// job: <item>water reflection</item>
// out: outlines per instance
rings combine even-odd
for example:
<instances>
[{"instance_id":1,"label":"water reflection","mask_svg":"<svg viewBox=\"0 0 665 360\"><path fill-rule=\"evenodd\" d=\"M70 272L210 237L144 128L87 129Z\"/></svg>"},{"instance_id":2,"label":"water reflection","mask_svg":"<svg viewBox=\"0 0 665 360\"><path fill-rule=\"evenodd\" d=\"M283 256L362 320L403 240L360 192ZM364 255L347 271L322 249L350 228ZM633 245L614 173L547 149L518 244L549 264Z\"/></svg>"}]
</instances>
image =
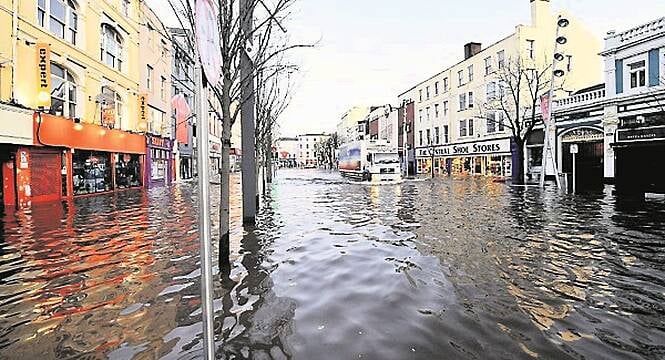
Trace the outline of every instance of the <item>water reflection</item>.
<instances>
[{"instance_id":1,"label":"water reflection","mask_svg":"<svg viewBox=\"0 0 665 360\"><path fill-rule=\"evenodd\" d=\"M219 358L229 359L462 358L662 358L665 354L664 314L665 292L664 270L665 202L656 199L641 203L617 203L608 187L605 192L576 197L530 188L511 187L482 178L466 177L409 182L396 186L367 186L351 184L330 172L287 170L280 173L253 228L242 228L238 177L233 177L232 198L231 261L216 269L215 322ZM199 271L195 187L186 183L169 189L154 189L147 193L134 190L62 204L38 205L29 212L4 213L0 230L0 358L197 358L202 356L199 289Z\"/></svg>"}]
</instances>

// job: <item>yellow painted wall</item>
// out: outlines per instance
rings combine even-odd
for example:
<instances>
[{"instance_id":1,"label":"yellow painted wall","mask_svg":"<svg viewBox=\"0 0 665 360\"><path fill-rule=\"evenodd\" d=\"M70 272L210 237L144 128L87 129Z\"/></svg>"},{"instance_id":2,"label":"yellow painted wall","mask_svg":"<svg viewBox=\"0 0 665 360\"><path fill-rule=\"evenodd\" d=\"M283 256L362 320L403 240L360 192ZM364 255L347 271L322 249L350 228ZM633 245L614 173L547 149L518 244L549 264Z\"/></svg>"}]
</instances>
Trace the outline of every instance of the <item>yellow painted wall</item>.
<instances>
[{"instance_id":1,"label":"yellow painted wall","mask_svg":"<svg viewBox=\"0 0 665 360\"><path fill-rule=\"evenodd\" d=\"M0 0L0 101L8 102L11 98L11 82L12 72L11 63L13 50L12 49L12 0Z\"/></svg>"},{"instance_id":2,"label":"yellow painted wall","mask_svg":"<svg viewBox=\"0 0 665 360\"><path fill-rule=\"evenodd\" d=\"M120 127L125 130L137 130L138 93L139 71L137 64L139 57L138 13L139 9L138 0L132 0L129 16L122 14L120 8L122 0L93 1L78 0L78 35L76 46L50 33L48 29L40 27L37 20L37 1L21 1L19 11L19 31L17 51L17 80L15 84L15 100L20 104L31 108L35 107L35 93L37 77L36 66L36 53L34 42L45 42L51 45L51 60L69 69L76 76L78 89L76 117L87 123L100 123L100 106L95 102L95 98L101 91L101 87L107 84L122 96L124 105L123 112L123 121L120 125L116 119L116 128ZM103 14L107 15L115 26L119 27L124 39L124 55L122 71L115 70L100 60L101 24L104 18ZM7 34L11 34L11 21L0 20L1 50L5 47ZM4 8L11 4L11 0L0 0L3 8L0 17L5 17ZM3 71L3 100L5 96L5 88L10 87L5 80Z\"/></svg>"}]
</instances>

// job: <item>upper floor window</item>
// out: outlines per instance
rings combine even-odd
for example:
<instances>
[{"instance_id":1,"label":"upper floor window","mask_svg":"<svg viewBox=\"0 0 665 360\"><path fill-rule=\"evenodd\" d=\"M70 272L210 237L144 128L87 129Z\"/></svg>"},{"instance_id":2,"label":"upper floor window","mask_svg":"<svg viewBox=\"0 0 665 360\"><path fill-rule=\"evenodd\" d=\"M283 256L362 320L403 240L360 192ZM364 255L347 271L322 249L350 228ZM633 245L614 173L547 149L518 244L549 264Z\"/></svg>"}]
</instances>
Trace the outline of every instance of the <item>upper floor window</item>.
<instances>
[{"instance_id":1,"label":"upper floor window","mask_svg":"<svg viewBox=\"0 0 665 360\"><path fill-rule=\"evenodd\" d=\"M435 118L439 118L439 104L435 104L434 106L435 110Z\"/></svg>"},{"instance_id":2,"label":"upper floor window","mask_svg":"<svg viewBox=\"0 0 665 360\"><path fill-rule=\"evenodd\" d=\"M531 60L535 58L535 40L527 40L527 54Z\"/></svg>"},{"instance_id":3,"label":"upper floor window","mask_svg":"<svg viewBox=\"0 0 665 360\"><path fill-rule=\"evenodd\" d=\"M152 66L148 65L147 64L146 75L147 77L146 82L146 86L148 90L152 90L153 74L154 71Z\"/></svg>"},{"instance_id":4,"label":"upper floor window","mask_svg":"<svg viewBox=\"0 0 665 360\"><path fill-rule=\"evenodd\" d=\"M76 4L71 0L38 0L37 15L39 25L45 28L48 28L51 33L60 38L75 44L77 40L78 24L78 16L76 10Z\"/></svg>"},{"instance_id":5,"label":"upper floor window","mask_svg":"<svg viewBox=\"0 0 665 360\"><path fill-rule=\"evenodd\" d=\"M631 88L642 87L646 85L646 62L643 60L629 64L628 63L628 67L630 74L630 84Z\"/></svg>"},{"instance_id":6,"label":"upper floor window","mask_svg":"<svg viewBox=\"0 0 665 360\"><path fill-rule=\"evenodd\" d=\"M485 69L485 75L489 75L492 71L492 59L491 57L487 57L484 61Z\"/></svg>"},{"instance_id":7,"label":"upper floor window","mask_svg":"<svg viewBox=\"0 0 665 360\"><path fill-rule=\"evenodd\" d=\"M444 101L443 104L443 116L447 116L448 115L449 107L449 103L448 101Z\"/></svg>"},{"instance_id":8,"label":"upper floor window","mask_svg":"<svg viewBox=\"0 0 665 360\"><path fill-rule=\"evenodd\" d=\"M130 0L121 0L122 12L125 16L129 16L129 14Z\"/></svg>"},{"instance_id":9,"label":"upper floor window","mask_svg":"<svg viewBox=\"0 0 665 360\"><path fill-rule=\"evenodd\" d=\"M426 88L426 97L428 101L430 98L430 88L428 85Z\"/></svg>"},{"instance_id":10,"label":"upper floor window","mask_svg":"<svg viewBox=\"0 0 665 360\"><path fill-rule=\"evenodd\" d=\"M470 65L468 68L468 78L469 82L472 82L474 77L474 70L473 65Z\"/></svg>"},{"instance_id":11,"label":"upper floor window","mask_svg":"<svg viewBox=\"0 0 665 360\"><path fill-rule=\"evenodd\" d=\"M109 66L122 72L123 56L123 41L118 31L108 24L103 24L101 29L102 33L100 59Z\"/></svg>"},{"instance_id":12,"label":"upper floor window","mask_svg":"<svg viewBox=\"0 0 665 360\"><path fill-rule=\"evenodd\" d=\"M422 90L423 89L419 90L419 101L423 102L422 101Z\"/></svg>"},{"instance_id":13,"label":"upper floor window","mask_svg":"<svg viewBox=\"0 0 665 360\"><path fill-rule=\"evenodd\" d=\"M464 77L463 70L459 70L461 71L458 71L458 85L461 86L464 84Z\"/></svg>"},{"instance_id":14,"label":"upper floor window","mask_svg":"<svg viewBox=\"0 0 665 360\"><path fill-rule=\"evenodd\" d=\"M50 114L69 118L75 118L76 114L77 98L76 100L77 88L75 80L70 71L63 67L55 63L51 63L51 80L52 84L51 99L51 107L49 111Z\"/></svg>"},{"instance_id":15,"label":"upper floor window","mask_svg":"<svg viewBox=\"0 0 665 360\"><path fill-rule=\"evenodd\" d=\"M443 79L444 92L447 92L449 89L449 82L448 77L447 77Z\"/></svg>"},{"instance_id":16,"label":"upper floor window","mask_svg":"<svg viewBox=\"0 0 665 360\"><path fill-rule=\"evenodd\" d=\"M435 96L439 94L439 82L437 82L439 81L435 82Z\"/></svg>"},{"instance_id":17,"label":"upper floor window","mask_svg":"<svg viewBox=\"0 0 665 360\"><path fill-rule=\"evenodd\" d=\"M166 98L165 92L166 90L166 79L163 75L161 78L160 89L160 96L162 100L165 100Z\"/></svg>"},{"instance_id":18,"label":"upper floor window","mask_svg":"<svg viewBox=\"0 0 665 360\"><path fill-rule=\"evenodd\" d=\"M496 99L496 83L494 82L488 82L486 88L486 97L487 101L491 101Z\"/></svg>"},{"instance_id":19,"label":"upper floor window","mask_svg":"<svg viewBox=\"0 0 665 360\"><path fill-rule=\"evenodd\" d=\"M108 86L103 86L102 91L103 99L101 105L101 113L102 125L111 125L117 128L122 128L124 113L123 100L120 95ZM138 124L142 126L147 126L147 124Z\"/></svg>"},{"instance_id":20,"label":"upper floor window","mask_svg":"<svg viewBox=\"0 0 665 360\"><path fill-rule=\"evenodd\" d=\"M503 69L505 65L505 52L506 51L502 50L498 52L497 53L497 65L499 69Z\"/></svg>"}]
</instances>

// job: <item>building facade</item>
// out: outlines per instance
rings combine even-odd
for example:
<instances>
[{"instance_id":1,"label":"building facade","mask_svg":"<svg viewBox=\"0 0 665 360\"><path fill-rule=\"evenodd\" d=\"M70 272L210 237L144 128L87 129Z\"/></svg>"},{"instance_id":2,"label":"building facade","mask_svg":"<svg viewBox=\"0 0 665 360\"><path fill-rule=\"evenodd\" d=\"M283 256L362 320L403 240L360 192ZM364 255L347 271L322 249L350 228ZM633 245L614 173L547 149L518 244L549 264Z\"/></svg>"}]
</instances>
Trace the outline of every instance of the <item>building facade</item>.
<instances>
[{"instance_id":1,"label":"building facade","mask_svg":"<svg viewBox=\"0 0 665 360\"><path fill-rule=\"evenodd\" d=\"M660 18L622 32L609 32L605 40L605 48L602 53L605 63L606 80L605 85L606 96L603 121L605 160L604 173L606 178L614 178L617 192L626 193L643 194L647 192L665 193L665 171L661 165L665 150L665 18Z\"/></svg>"},{"instance_id":2,"label":"building facade","mask_svg":"<svg viewBox=\"0 0 665 360\"><path fill-rule=\"evenodd\" d=\"M19 125L0 129L3 151L3 189L14 189L3 192L3 204L29 206L31 202L65 199L76 196L144 186L143 173L146 152L145 137L137 133L147 130L148 124L139 117L139 38L140 10L138 1L109 0L96 2L65 0L19 2L2 0L0 15L0 58L2 62L0 84L0 100L10 119L16 119ZM32 127L32 136L26 133Z\"/></svg>"},{"instance_id":3,"label":"building facade","mask_svg":"<svg viewBox=\"0 0 665 360\"><path fill-rule=\"evenodd\" d=\"M331 136L322 133L320 134L305 134L297 136L298 143L297 164L299 167L303 167L307 168L312 167L317 167L319 166L315 150L315 145L321 141L324 141Z\"/></svg>"},{"instance_id":4,"label":"building facade","mask_svg":"<svg viewBox=\"0 0 665 360\"><path fill-rule=\"evenodd\" d=\"M433 166L435 173L459 173L504 176L511 175L514 152L511 132L502 111L491 110L487 105L495 99L502 86L497 74L516 63L536 69L545 67L551 62L556 36L556 25L559 14L552 13L549 0L531 0L531 25L517 25L514 33L485 48L481 44L472 42L465 45L463 60L399 95L400 104L414 102L414 143L418 173L430 173ZM600 82L601 73L598 55L600 44L582 25L568 14L562 14L571 21L567 30L568 38L566 57L564 61L567 68L566 91L573 91Z\"/></svg>"},{"instance_id":5,"label":"building facade","mask_svg":"<svg viewBox=\"0 0 665 360\"><path fill-rule=\"evenodd\" d=\"M299 142L297 137L282 137L277 140L277 158L281 167L287 167L292 168L297 166L298 148L299 150Z\"/></svg>"},{"instance_id":6,"label":"building facade","mask_svg":"<svg viewBox=\"0 0 665 360\"><path fill-rule=\"evenodd\" d=\"M169 34L166 28L144 1L139 3L139 16L141 23L139 34L141 49L141 55L138 63L140 80L139 85L139 118L147 117L146 138L147 149L146 166L146 187L170 185L174 179L175 166L173 148L164 148L172 145L173 133L171 102L172 45Z\"/></svg>"}]
</instances>

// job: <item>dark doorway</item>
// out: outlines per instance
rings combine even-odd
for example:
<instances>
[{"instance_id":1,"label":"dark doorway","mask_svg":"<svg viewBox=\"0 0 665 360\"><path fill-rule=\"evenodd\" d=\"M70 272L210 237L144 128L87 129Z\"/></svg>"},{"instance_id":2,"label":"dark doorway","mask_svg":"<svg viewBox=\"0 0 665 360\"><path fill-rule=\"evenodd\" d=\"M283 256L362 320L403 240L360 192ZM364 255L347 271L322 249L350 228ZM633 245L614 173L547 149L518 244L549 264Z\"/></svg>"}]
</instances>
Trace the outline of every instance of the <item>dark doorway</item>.
<instances>
[{"instance_id":1,"label":"dark doorway","mask_svg":"<svg viewBox=\"0 0 665 360\"><path fill-rule=\"evenodd\" d=\"M576 192L601 191L604 183L604 143L600 141L597 142L563 143L562 150L563 154L563 172L569 174L569 178L570 182L569 186L572 190L573 156L570 151L572 144L577 144L578 148L578 152L576 155L576 164L575 168L576 176Z\"/></svg>"},{"instance_id":2,"label":"dark doorway","mask_svg":"<svg viewBox=\"0 0 665 360\"><path fill-rule=\"evenodd\" d=\"M665 143L637 143L615 148L615 169L616 189L618 193L642 195L647 192L658 193L665 193L665 166L663 166L663 160L665 157Z\"/></svg>"}]
</instances>

